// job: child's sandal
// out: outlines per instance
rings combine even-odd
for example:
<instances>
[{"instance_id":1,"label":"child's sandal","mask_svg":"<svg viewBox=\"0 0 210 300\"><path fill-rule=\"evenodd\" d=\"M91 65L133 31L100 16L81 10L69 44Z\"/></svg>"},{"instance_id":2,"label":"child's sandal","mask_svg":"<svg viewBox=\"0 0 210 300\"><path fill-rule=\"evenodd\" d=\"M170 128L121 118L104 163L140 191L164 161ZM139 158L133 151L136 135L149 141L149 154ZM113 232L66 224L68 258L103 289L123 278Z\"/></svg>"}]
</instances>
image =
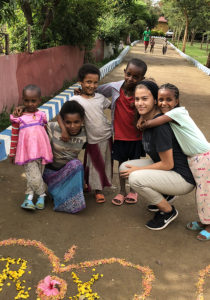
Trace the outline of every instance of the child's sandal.
<instances>
[{"instance_id":1,"label":"child's sandal","mask_svg":"<svg viewBox=\"0 0 210 300\"><path fill-rule=\"evenodd\" d=\"M96 203L104 203L106 201L104 195L102 194L97 193L96 195L95 193Z\"/></svg>"},{"instance_id":2,"label":"child's sandal","mask_svg":"<svg viewBox=\"0 0 210 300\"><path fill-rule=\"evenodd\" d=\"M123 204L125 200L125 198L122 194L118 194L112 199L112 203L115 205L119 206Z\"/></svg>"},{"instance_id":3,"label":"child's sandal","mask_svg":"<svg viewBox=\"0 0 210 300\"><path fill-rule=\"evenodd\" d=\"M32 200L28 200L27 197L22 204L21 207L21 208L29 210L35 210L35 206Z\"/></svg>"},{"instance_id":4,"label":"child's sandal","mask_svg":"<svg viewBox=\"0 0 210 300\"><path fill-rule=\"evenodd\" d=\"M205 224L202 228L197 221L192 221L194 222L190 222L186 225L187 229L192 230L192 231L201 230L205 228Z\"/></svg>"},{"instance_id":5,"label":"child's sandal","mask_svg":"<svg viewBox=\"0 0 210 300\"><path fill-rule=\"evenodd\" d=\"M137 203L138 194L137 193L133 193L132 192L128 193L128 194L125 198L125 202L129 204L133 204Z\"/></svg>"},{"instance_id":6,"label":"child's sandal","mask_svg":"<svg viewBox=\"0 0 210 300\"><path fill-rule=\"evenodd\" d=\"M45 198L43 196L39 196L36 203L36 208L40 210L44 209L45 207Z\"/></svg>"},{"instance_id":7,"label":"child's sandal","mask_svg":"<svg viewBox=\"0 0 210 300\"><path fill-rule=\"evenodd\" d=\"M205 241L210 240L210 233L208 231L204 230L202 230L197 237L197 239L201 241Z\"/></svg>"}]
</instances>

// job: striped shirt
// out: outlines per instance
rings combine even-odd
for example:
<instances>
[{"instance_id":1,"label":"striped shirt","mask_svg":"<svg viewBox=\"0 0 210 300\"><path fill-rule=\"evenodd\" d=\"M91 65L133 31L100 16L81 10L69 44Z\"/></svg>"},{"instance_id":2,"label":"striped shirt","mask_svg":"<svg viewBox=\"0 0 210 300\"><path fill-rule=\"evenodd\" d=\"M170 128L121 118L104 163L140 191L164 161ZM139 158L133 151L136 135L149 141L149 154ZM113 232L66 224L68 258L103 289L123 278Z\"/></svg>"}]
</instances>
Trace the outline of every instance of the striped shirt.
<instances>
[{"instance_id":1,"label":"striped shirt","mask_svg":"<svg viewBox=\"0 0 210 300\"><path fill-rule=\"evenodd\" d=\"M68 142L64 142L60 139L62 135L61 130L57 122L49 122L47 125L47 129L48 135L50 140L53 153L53 162L51 165L52 168L58 169L62 168L65 164L71 160L78 158L80 152L84 147L85 142L86 144L86 132L84 127L82 127L80 133L75 136L71 136L69 141Z\"/></svg>"}]
</instances>

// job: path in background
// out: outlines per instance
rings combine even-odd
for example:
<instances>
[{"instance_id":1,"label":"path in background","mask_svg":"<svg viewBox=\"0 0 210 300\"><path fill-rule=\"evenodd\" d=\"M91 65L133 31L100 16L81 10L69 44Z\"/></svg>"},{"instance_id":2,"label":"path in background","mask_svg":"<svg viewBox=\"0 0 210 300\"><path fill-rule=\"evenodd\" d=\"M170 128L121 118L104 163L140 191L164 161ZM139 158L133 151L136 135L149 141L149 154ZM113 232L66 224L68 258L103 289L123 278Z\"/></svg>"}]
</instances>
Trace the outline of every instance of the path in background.
<instances>
[{"instance_id":1,"label":"path in background","mask_svg":"<svg viewBox=\"0 0 210 300\"><path fill-rule=\"evenodd\" d=\"M196 234L185 229L186 223L197 218L196 208L194 204L194 192L176 199L175 205L179 212L179 217L164 230L157 232L148 230L144 225L149 218L153 217L151 213L146 211L146 203L139 200L136 205L125 205L118 207L111 204L111 200L117 190L107 190L107 203L100 205L96 204L92 194L86 195L87 209L76 215L70 215L62 213L56 213L52 211L52 203L48 202L45 210L32 213L20 209L20 205L24 197L25 181L22 167L10 165L8 160L0 163L0 198L1 202L0 219L1 241L10 237L40 240L56 253L61 258L70 246L76 244L78 248L73 262L113 257L119 257L143 266L149 266L154 272L156 279L153 285L151 296L147 299L154 300L196 300L196 283L198 279L198 271L210 264L210 260L208 256L210 242L200 242L196 240ZM143 44L135 45L125 58L124 62L103 79L103 83L122 79L124 70L128 60L134 57L143 59L148 65L147 77L155 78L158 84L169 82L177 85L181 92L181 102L189 111L191 115L210 141L210 133L209 129L210 121L209 113L210 109L210 102L209 77L183 59L173 50L169 47L166 55L162 56L162 43L156 40L154 54L143 53ZM103 265L95 269L105 276L93 285L93 290L98 292L102 300L128 300L133 299L133 294L142 292L141 283L142 279L138 272L131 269L126 269L115 264L107 266ZM52 273L52 267L47 259L35 248L14 247L0 248L0 255L26 258L32 275L26 275L26 285L32 287L30 300L35 300L34 288L39 280ZM58 275L69 283L68 296L76 294L76 290L69 273ZM5 287L0 294L0 299L13 299L15 294L13 288ZM82 272L77 271L83 281L90 279L92 271ZM207 278L205 288L205 300L210 299L210 292L209 279ZM118 181L115 167L114 185L118 185Z\"/></svg>"}]
</instances>

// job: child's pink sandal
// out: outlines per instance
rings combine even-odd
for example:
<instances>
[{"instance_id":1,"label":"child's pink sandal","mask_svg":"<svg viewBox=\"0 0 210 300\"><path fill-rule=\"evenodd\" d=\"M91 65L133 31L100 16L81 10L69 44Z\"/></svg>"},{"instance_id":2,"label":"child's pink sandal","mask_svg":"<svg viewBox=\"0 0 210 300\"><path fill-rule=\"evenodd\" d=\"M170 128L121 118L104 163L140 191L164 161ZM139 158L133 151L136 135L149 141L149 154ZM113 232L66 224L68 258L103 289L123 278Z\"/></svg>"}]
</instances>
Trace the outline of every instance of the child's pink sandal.
<instances>
[{"instance_id":1,"label":"child's pink sandal","mask_svg":"<svg viewBox=\"0 0 210 300\"><path fill-rule=\"evenodd\" d=\"M130 193L132 192L128 193L126 197L125 198L125 202L129 204L135 204L136 203L138 199L136 198L138 198L138 194L136 193Z\"/></svg>"},{"instance_id":2,"label":"child's pink sandal","mask_svg":"<svg viewBox=\"0 0 210 300\"><path fill-rule=\"evenodd\" d=\"M119 206L123 204L125 199L125 198L122 194L118 194L112 199L112 203L115 205L118 205Z\"/></svg>"}]
</instances>

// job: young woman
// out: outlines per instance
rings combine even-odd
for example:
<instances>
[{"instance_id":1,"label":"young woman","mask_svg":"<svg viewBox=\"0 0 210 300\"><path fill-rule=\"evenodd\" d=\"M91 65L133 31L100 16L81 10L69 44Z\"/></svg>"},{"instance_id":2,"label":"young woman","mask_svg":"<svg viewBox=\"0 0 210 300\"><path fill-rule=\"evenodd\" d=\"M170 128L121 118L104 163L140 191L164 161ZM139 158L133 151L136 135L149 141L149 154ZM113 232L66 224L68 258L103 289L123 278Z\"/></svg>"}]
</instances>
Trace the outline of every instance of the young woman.
<instances>
[{"instance_id":1,"label":"young woman","mask_svg":"<svg viewBox=\"0 0 210 300\"><path fill-rule=\"evenodd\" d=\"M149 202L149 204L157 205L159 210L155 215L153 219L146 223L146 227L152 230L160 230L164 228L178 216L178 211L166 201L162 194L173 195L181 195L186 194L193 190L195 184L193 176L188 166L187 157L182 151L169 124L165 124L154 128L146 129L143 133L143 145L146 152L152 159L145 159L129 161L120 165L121 176L129 179L130 186L143 198ZM138 112L144 120L150 120L156 118L162 114L157 106L158 87L154 82L148 81L143 81L136 87L135 96L135 105Z\"/></svg>"}]
</instances>

